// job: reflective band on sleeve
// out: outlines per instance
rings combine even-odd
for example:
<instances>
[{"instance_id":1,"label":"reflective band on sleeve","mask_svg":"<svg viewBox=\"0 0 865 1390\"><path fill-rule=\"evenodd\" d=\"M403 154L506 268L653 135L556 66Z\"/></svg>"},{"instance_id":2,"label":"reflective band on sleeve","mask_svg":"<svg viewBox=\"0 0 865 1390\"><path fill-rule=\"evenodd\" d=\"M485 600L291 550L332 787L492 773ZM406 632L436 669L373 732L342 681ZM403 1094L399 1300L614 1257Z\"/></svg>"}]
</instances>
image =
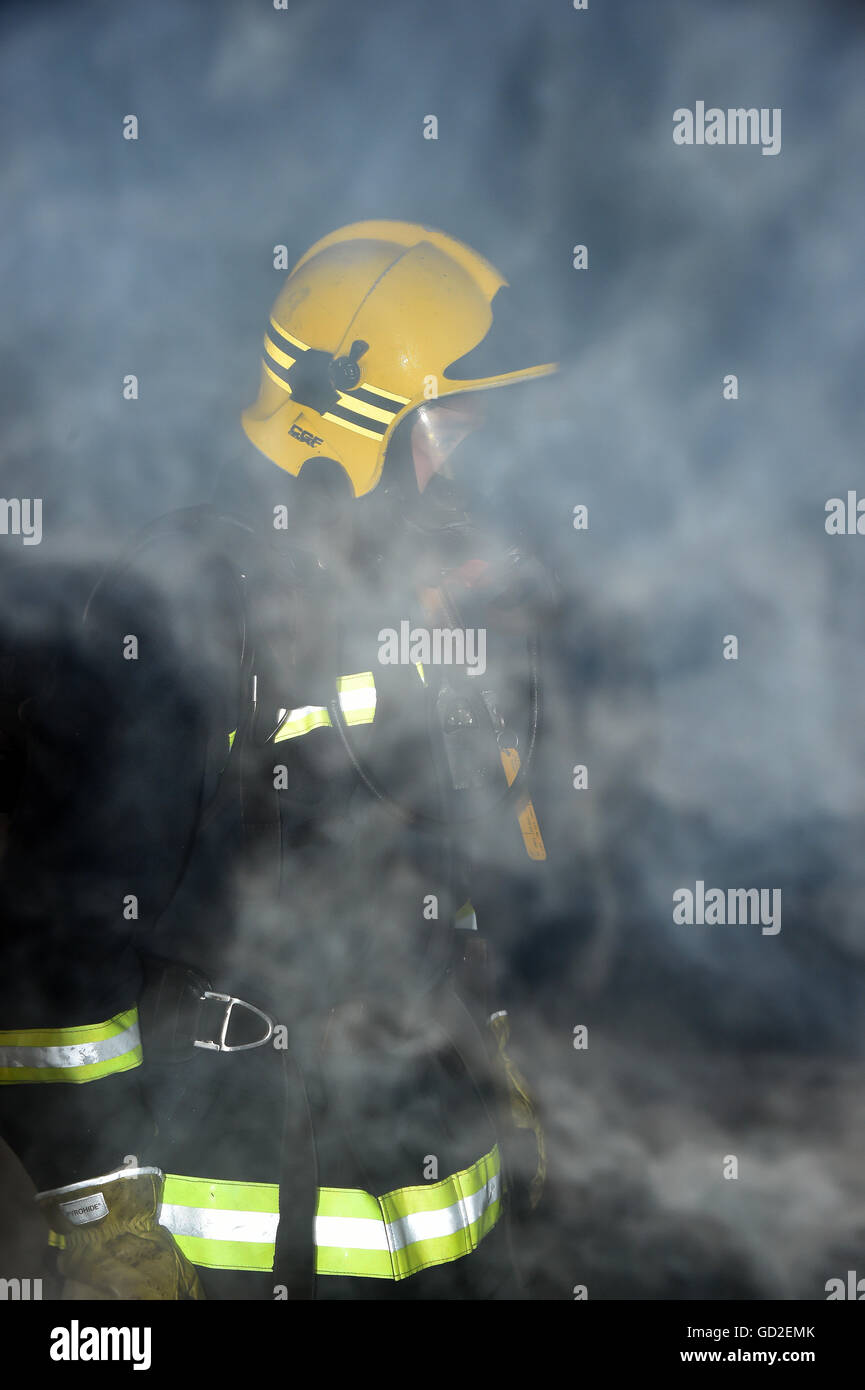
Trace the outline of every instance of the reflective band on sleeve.
<instances>
[{"instance_id":1,"label":"reflective band on sleeve","mask_svg":"<svg viewBox=\"0 0 865 1390\"><path fill-rule=\"evenodd\" d=\"M374 722L376 703L376 690L372 671L340 677L337 682L338 698L347 725L356 725ZM274 743L303 735L318 727L328 727L332 724L327 707L306 706L287 711L274 738Z\"/></svg>"},{"instance_id":2,"label":"reflective band on sleeve","mask_svg":"<svg viewBox=\"0 0 865 1390\"><path fill-rule=\"evenodd\" d=\"M497 1146L474 1165L437 1183L402 1188L378 1198L356 1189L320 1188L315 1221L316 1271L322 1275L352 1275L400 1280L428 1266L446 1263L471 1252L496 1223L500 1213L500 1164ZM277 1184L227 1182L168 1174L165 1181L160 1223L170 1231L190 1262L209 1268L264 1271L272 1269L278 1223L279 1189Z\"/></svg>"},{"instance_id":3,"label":"reflective band on sleeve","mask_svg":"<svg viewBox=\"0 0 865 1390\"><path fill-rule=\"evenodd\" d=\"M102 1023L57 1029L33 1029L0 1031L0 1084L47 1082L83 1083L132 1069L141 1064L142 1056L137 1007L134 1007Z\"/></svg>"}]
</instances>

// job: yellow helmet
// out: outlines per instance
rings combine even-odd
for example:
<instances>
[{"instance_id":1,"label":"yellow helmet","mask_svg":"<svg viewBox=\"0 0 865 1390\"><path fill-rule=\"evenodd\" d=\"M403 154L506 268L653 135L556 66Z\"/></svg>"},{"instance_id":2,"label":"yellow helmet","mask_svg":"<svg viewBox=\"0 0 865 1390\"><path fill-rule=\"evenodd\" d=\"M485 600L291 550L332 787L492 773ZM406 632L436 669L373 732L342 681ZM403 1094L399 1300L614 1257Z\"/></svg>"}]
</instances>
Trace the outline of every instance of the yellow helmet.
<instances>
[{"instance_id":1,"label":"yellow helmet","mask_svg":"<svg viewBox=\"0 0 865 1390\"><path fill-rule=\"evenodd\" d=\"M297 262L275 302L265 335L260 392L240 418L247 437L265 456L296 477L306 461L317 457L335 460L348 475L357 498L372 491L380 481L387 449L398 424L419 407L458 393L489 389L555 372L556 363L533 364L474 376L475 349L496 351L491 330L499 321L492 302L507 282L493 266L465 244L437 230L401 221L366 221L343 227L320 240ZM519 331L511 336L510 349L519 351Z\"/></svg>"}]
</instances>

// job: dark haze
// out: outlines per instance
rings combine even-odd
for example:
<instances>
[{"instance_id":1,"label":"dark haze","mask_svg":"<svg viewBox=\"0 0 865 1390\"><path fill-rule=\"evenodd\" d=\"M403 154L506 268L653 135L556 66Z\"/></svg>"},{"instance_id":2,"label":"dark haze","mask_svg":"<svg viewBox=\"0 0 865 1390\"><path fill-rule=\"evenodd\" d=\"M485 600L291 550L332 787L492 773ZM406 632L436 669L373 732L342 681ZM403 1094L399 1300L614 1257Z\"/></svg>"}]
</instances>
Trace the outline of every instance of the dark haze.
<instances>
[{"instance_id":1,"label":"dark haze","mask_svg":"<svg viewBox=\"0 0 865 1390\"><path fill-rule=\"evenodd\" d=\"M92 570L152 517L214 497L251 453L237 419L258 388L261 330L284 273L273 270L273 247L287 245L289 265L327 230L365 218L402 218L442 228L478 248L527 294L560 375L501 402L494 508L519 523L560 584L558 617L544 636L544 712L534 795L550 856L545 866L501 866L518 879L510 921L480 925L497 942L517 1056L544 1103L550 1149L550 1186L522 1255L535 1297L567 1300L581 1283L591 1298L824 1298L824 1282L862 1264L865 1233L863 1012L865 864L865 647L861 614L865 540L825 533L825 502L863 484L864 27L860 10L834 3L593 3L585 13L562 4L309 0L283 12L249 0L153 0L147 5L6 6L0 11L2 496L44 498L42 545L0 535L0 624L49 644L72 624ZM673 145L673 111L705 105L782 108L782 152ZM708 887L781 888L783 927L674 925L672 893L701 879ZM139 376L140 400L122 400L124 374ZM121 139L127 112L140 119L138 142ZM739 400L721 398L725 374L739 376ZM587 764L589 789L573 790L572 768ZM575 244L588 246L588 270L571 268ZM738 636L739 661L722 659L726 635ZM724 1180L724 1156L738 1157L739 1179ZM578 503L589 507L588 530L571 525ZM422 138L426 115L438 116L438 140ZM80 570L81 593L52 577ZM588 1049L571 1045L578 1024L588 1025Z\"/></svg>"}]
</instances>

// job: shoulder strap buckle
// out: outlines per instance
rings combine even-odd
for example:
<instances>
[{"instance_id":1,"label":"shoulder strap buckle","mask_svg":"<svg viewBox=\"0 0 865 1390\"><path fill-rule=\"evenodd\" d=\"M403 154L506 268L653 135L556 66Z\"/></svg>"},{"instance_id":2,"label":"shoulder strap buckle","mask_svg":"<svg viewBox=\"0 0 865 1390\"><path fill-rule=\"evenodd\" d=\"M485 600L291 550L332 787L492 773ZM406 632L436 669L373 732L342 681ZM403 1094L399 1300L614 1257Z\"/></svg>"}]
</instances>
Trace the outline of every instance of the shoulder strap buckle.
<instances>
[{"instance_id":1,"label":"shoulder strap buckle","mask_svg":"<svg viewBox=\"0 0 865 1390\"><path fill-rule=\"evenodd\" d=\"M221 1003L224 1007L218 1041L195 1039L193 1046L223 1053L254 1049L267 1044L274 1034L274 1021L260 1008L237 997L206 990L200 995L201 1002L214 1001ZM226 1041L228 1034L232 1013L235 1008L243 1009L259 1017L267 1026L267 1033L255 1041L229 1045Z\"/></svg>"}]
</instances>

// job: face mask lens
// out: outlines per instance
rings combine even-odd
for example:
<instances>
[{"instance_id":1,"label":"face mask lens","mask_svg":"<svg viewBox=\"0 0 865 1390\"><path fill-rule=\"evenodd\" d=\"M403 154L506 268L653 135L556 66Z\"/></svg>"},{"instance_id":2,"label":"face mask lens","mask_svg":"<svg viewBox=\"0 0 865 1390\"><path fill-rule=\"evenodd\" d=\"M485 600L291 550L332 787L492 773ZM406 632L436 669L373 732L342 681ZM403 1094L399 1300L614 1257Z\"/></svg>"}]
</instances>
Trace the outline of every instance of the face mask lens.
<instances>
[{"instance_id":1,"label":"face mask lens","mask_svg":"<svg viewBox=\"0 0 865 1390\"><path fill-rule=\"evenodd\" d=\"M429 481L435 475L452 478L449 461L454 452L467 437L483 423L483 411L473 406L462 405L451 407L436 403L418 409L411 433L411 447L419 491L423 492Z\"/></svg>"}]
</instances>

